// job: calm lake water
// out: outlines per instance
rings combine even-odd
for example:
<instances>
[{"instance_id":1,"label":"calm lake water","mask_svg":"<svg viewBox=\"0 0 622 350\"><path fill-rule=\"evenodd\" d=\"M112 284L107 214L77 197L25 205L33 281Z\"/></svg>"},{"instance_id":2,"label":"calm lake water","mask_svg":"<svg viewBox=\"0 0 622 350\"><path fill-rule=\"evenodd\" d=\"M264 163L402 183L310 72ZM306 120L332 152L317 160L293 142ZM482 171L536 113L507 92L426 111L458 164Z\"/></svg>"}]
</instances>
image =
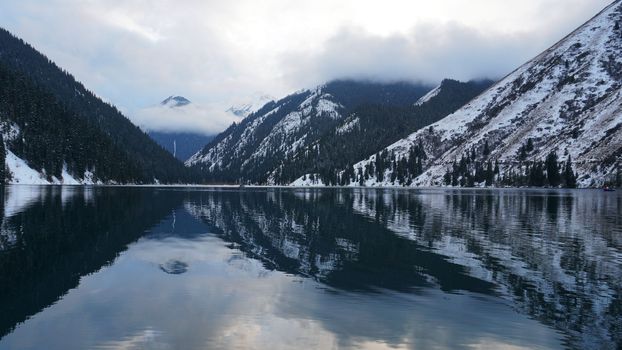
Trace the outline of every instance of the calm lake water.
<instances>
[{"instance_id":1,"label":"calm lake water","mask_svg":"<svg viewBox=\"0 0 622 350\"><path fill-rule=\"evenodd\" d=\"M620 349L622 345L622 192L592 191L500 190L371 190L205 189L44 187L14 186L4 189L0 229L0 349L307 349L311 348L402 349Z\"/></svg>"}]
</instances>

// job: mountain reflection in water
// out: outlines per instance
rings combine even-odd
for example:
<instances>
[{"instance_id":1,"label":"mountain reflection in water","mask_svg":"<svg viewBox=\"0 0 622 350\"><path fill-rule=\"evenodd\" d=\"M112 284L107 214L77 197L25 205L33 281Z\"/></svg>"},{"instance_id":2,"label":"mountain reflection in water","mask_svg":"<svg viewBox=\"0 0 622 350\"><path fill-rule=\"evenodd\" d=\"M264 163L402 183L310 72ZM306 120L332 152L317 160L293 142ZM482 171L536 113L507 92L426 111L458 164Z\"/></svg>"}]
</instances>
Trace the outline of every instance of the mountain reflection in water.
<instances>
[{"instance_id":1,"label":"mountain reflection in water","mask_svg":"<svg viewBox=\"0 0 622 350\"><path fill-rule=\"evenodd\" d=\"M490 190L362 190L358 189L304 190L273 189L244 191L213 189L41 187L12 186L5 189L0 239L0 348L135 348L231 348L366 347L451 348L522 346L526 348L618 348L622 341L622 270L622 230L621 195L596 191Z\"/></svg>"}]
</instances>

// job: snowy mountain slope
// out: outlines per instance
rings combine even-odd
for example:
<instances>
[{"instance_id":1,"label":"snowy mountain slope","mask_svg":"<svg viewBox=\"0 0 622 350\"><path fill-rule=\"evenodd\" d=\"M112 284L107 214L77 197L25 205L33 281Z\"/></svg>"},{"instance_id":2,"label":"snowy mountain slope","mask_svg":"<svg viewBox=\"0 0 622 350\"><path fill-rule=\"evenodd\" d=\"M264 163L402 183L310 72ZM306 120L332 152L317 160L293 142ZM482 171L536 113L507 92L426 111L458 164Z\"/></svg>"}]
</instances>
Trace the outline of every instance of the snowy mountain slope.
<instances>
[{"instance_id":1,"label":"snowy mountain slope","mask_svg":"<svg viewBox=\"0 0 622 350\"><path fill-rule=\"evenodd\" d=\"M616 1L592 19L555 45L513 72L454 114L389 146L386 151L397 159L407 158L409 150L418 145L425 150L424 172L409 185L428 186L447 184L444 178L462 158L481 164L496 162L500 168L496 178L527 172L529 162L542 161L554 151L560 161L566 161L570 155L572 167L577 174L579 186L601 186L619 171L622 161L622 30L622 1ZM393 177L394 169L387 169L386 176L369 176L368 185L404 185ZM362 172L377 160L373 156L355 165Z\"/></svg>"},{"instance_id":2,"label":"snowy mountain slope","mask_svg":"<svg viewBox=\"0 0 622 350\"><path fill-rule=\"evenodd\" d=\"M294 158L297 153L317 143L323 135L333 132L344 118L357 107L366 103L384 103L388 105L411 105L430 88L406 83L383 84L347 81L336 81L308 90L303 90L275 102L270 102L238 124L235 124L218 136L200 152L196 154L187 161L185 165L200 167L207 174L208 178L215 181L234 182L241 179L255 183L277 183L282 164L288 159Z\"/></svg>"},{"instance_id":3,"label":"snowy mountain slope","mask_svg":"<svg viewBox=\"0 0 622 350\"><path fill-rule=\"evenodd\" d=\"M11 184L23 184L36 185L59 184L73 185L86 184L93 184L97 182L94 178L92 171L87 170L79 176L71 175L66 164L62 168L61 173L57 176L48 176L45 171L39 171L32 168L25 160L18 156L11 150L11 146L16 141L21 140L24 136L19 126L8 121L0 121L0 131L1 153L5 153L3 165L4 169L4 182Z\"/></svg>"},{"instance_id":4,"label":"snowy mountain slope","mask_svg":"<svg viewBox=\"0 0 622 350\"><path fill-rule=\"evenodd\" d=\"M192 156L186 163L187 166L196 165L200 165L208 171L213 171L224 170L231 167L231 162L242 157L248 159L251 157L256 157L256 151L263 139L269 135L265 129L273 127L284 119L292 120L299 112L294 110L310 95L310 92L302 92L302 93L291 96L279 102L279 107L274 103L269 103L256 113L252 114L238 125L234 124L224 132L217 136L215 140L209 144L201 151ZM289 122L285 121L279 124L281 131L291 131L290 127L285 125ZM292 114L284 112L280 110L291 110Z\"/></svg>"},{"instance_id":5,"label":"snowy mountain slope","mask_svg":"<svg viewBox=\"0 0 622 350\"><path fill-rule=\"evenodd\" d=\"M54 184L73 185L94 184L93 175L92 173L87 171L83 176L77 179L68 172L66 167L63 168L60 178L52 177L51 181L46 178L45 174L31 168L27 162L17 156L12 151L7 151L5 162L8 171L7 178L9 184L45 185Z\"/></svg>"},{"instance_id":6,"label":"snowy mountain slope","mask_svg":"<svg viewBox=\"0 0 622 350\"><path fill-rule=\"evenodd\" d=\"M349 81L335 81L310 90L303 90L276 102L269 103L256 113L252 114L237 125L232 126L190 159L185 165L198 167L205 172L208 180L219 182L231 182L242 181L260 184L288 184L306 174L317 174L324 184L334 184L336 171L354 163L364 157L374 153L413 131L437 121L455 110L493 83L488 81L463 83L446 79L436 96L431 96L428 101L415 107L415 102L432 89L428 86L406 83L389 84Z\"/></svg>"}]
</instances>

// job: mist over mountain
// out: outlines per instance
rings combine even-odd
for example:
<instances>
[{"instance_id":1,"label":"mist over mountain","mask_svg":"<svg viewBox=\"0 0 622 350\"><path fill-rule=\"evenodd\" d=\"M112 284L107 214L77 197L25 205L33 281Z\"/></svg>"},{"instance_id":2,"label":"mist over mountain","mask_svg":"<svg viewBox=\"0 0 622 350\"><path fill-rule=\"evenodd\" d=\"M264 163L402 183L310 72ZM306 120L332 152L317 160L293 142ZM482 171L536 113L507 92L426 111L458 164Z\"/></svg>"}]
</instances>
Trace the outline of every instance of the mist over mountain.
<instances>
[{"instance_id":1,"label":"mist over mountain","mask_svg":"<svg viewBox=\"0 0 622 350\"><path fill-rule=\"evenodd\" d=\"M239 121L241 117L232 113L227 112L225 108L221 108L217 106L196 103L185 97L180 95L172 95L159 102L140 109L131 115L131 120L147 132L174 133L187 133L207 136L216 134L227 128L231 123Z\"/></svg>"},{"instance_id":2,"label":"mist over mountain","mask_svg":"<svg viewBox=\"0 0 622 350\"><path fill-rule=\"evenodd\" d=\"M264 94L254 94L249 101L245 102L232 106L225 111L231 113L241 118L244 118L253 113L257 111L268 103L273 101L274 99L272 96Z\"/></svg>"},{"instance_id":3,"label":"mist over mountain","mask_svg":"<svg viewBox=\"0 0 622 350\"><path fill-rule=\"evenodd\" d=\"M182 107L191 104L191 101L182 96L170 96L163 101L159 104L165 107L173 108Z\"/></svg>"},{"instance_id":4,"label":"mist over mountain","mask_svg":"<svg viewBox=\"0 0 622 350\"><path fill-rule=\"evenodd\" d=\"M153 113L152 117L157 118L166 125L151 131L154 126L153 121L146 122L152 126L143 126L149 130L148 133L151 138L181 161L185 161L200 150L213 139L215 135L223 130L218 130L212 133L208 131L197 131L194 129L187 130L183 124L177 129L175 124L180 121L180 117L203 118L208 118L209 111L200 106L196 106L188 99L182 96L171 95L165 99L155 108L150 109ZM247 102L228 108L225 112L229 115L241 119L256 111L272 100L270 96L256 94Z\"/></svg>"},{"instance_id":5,"label":"mist over mountain","mask_svg":"<svg viewBox=\"0 0 622 350\"><path fill-rule=\"evenodd\" d=\"M112 7L107 0L82 1L78 0L21 0L3 2L0 20L4 27L29 42L104 98L117 106L131 118L142 108L175 92L207 107L212 117L241 102L256 91L280 97L301 89L307 89L337 79L370 79L386 82L401 80L437 85L446 77L464 81L483 78L499 79L513 69L545 49L612 1L606 0L481 0L393 1L390 6L377 2L314 0L293 5L281 0L220 2L212 1L191 1L181 6L175 1L160 1L157 6L146 6L143 0L116 1ZM206 131L217 133L225 129L233 120ZM209 129L199 123L197 129Z\"/></svg>"}]
</instances>

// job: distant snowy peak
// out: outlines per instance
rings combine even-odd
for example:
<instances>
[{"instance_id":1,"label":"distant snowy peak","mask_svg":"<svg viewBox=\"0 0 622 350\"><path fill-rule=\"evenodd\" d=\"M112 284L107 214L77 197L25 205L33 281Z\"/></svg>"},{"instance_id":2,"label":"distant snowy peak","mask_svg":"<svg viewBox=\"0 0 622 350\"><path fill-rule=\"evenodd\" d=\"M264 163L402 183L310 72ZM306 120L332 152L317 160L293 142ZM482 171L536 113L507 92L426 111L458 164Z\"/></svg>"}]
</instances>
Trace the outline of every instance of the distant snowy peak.
<instances>
[{"instance_id":1,"label":"distant snowy peak","mask_svg":"<svg viewBox=\"0 0 622 350\"><path fill-rule=\"evenodd\" d=\"M164 100L159 104L162 106L172 108L180 107L185 106L191 104L191 101L182 96L170 96Z\"/></svg>"},{"instance_id":2,"label":"distant snowy peak","mask_svg":"<svg viewBox=\"0 0 622 350\"><path fill-rule=\"evenodd\" d=\"M226 112L230 113L238 117L244 118L253 113L257 111L268 103L274 100L273 96L267 95L260 95L258 94L249 102L244 103L230 107Z\"/></svg>"}]
</instances>

